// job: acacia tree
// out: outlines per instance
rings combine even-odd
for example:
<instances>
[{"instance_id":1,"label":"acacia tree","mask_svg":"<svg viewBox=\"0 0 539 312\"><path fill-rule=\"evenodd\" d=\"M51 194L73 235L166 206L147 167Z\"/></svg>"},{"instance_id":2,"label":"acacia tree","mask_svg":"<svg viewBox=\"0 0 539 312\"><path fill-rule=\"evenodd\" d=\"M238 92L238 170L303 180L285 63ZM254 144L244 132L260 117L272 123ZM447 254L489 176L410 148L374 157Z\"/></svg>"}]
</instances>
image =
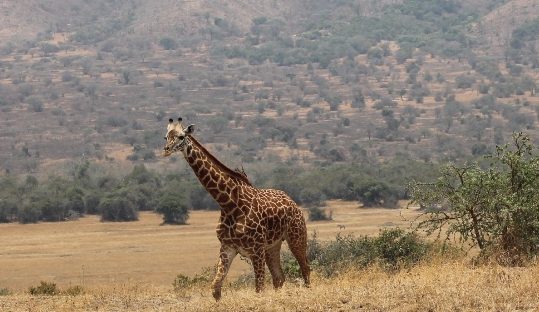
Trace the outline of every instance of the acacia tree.
<instances>
[{"instance_id":1,"label":"acacia tree","mask_svg":"<svg viewBox=\"0 0 539 312\"><path fill-rule=\"evenodd\" d=\"M413 182L409 185L412 202L424 207L425 211L416 226L430 233L445 233L447 239L453 235L463 242L469 242L480 249L483 254L493 253L498 256L498 260L506 264L517 264L527 257L539 252L539 183L539 157L528 136L522 133L515 133L512 144L497 147L494 153L485 157L486 164L481 165L477 163L461 167L451 164L444 166L438 179L433 183L423 183Z\"/></svg>"}]
</instances>

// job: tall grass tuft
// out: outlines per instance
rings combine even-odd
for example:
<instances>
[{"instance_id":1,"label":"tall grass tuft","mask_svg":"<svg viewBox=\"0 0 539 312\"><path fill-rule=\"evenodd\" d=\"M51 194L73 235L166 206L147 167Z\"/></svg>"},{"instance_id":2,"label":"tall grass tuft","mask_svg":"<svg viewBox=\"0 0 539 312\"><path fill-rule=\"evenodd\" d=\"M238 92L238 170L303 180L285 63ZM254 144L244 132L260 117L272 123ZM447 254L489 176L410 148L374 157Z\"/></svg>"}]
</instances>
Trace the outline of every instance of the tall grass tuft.
<instances>
[{"instance_id":1,"label":"tall grass tuft","mask_svg":"<svg viewBox=\"0 0 539 312\"><path fill-rule=\"evenodd\" d=\"M59 294L60 292L55 283L43 281L41 281L39 286L33 286L29 288L29 293L32 295L46 295L53 296Z\"/></svg>"}]
</instances>

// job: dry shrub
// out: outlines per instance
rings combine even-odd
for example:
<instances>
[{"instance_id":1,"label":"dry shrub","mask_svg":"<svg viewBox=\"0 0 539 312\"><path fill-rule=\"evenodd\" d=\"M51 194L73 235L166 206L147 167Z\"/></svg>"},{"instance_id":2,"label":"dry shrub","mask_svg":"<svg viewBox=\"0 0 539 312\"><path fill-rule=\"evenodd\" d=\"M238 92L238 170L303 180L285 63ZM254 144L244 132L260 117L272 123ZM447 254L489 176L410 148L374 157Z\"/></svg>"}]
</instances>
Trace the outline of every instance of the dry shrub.
<instances>
[{"instance_id":1,"label":"dry shrub","mask_svg":"<svg viewBox=\"0 0 539 312\"><path fill-rule=\"evenodd\" d=\"M33 286L29 288L29 293L32 295L46 295L53 296L59 294L60 292L55 283L51 282L41 281L39 286Z\"/></svg>"}]
</instances>

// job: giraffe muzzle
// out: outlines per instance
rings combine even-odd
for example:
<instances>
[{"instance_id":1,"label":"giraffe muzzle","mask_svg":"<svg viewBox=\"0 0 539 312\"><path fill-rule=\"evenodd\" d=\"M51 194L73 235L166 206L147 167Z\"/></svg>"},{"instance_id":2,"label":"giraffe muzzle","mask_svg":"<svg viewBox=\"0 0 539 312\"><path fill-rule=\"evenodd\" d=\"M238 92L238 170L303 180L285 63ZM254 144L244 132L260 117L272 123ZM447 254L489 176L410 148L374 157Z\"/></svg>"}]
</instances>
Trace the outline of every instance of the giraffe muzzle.
<instances>
[{"instance_id":1,"label":"giraffe muzzle","mask_svg":"<svg viewBox=\"0 0 539 312\"><path fill-rule=\"evenodd\" d=\"M163 153L160 155L163 157L167 157L171 155L172 153L171 149L169 147L165 147Z\"/></svg>"}]
</instances>

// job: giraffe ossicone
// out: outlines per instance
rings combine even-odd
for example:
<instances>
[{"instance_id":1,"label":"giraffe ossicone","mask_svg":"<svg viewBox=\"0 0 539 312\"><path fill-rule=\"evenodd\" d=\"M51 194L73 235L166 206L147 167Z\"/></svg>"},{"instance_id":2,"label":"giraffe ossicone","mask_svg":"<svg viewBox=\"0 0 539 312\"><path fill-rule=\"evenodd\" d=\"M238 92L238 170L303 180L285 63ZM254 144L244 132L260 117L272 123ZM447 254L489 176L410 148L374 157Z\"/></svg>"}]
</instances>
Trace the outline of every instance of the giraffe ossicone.
<instances>
[{"instance_id":1,"label":"giraffe ossicone","mask_svg":"<svg viewBox=\"0 0 539 312\"><path fill-rule=\"evenodd\" d=\"M307 233L305 219L302 211L292 199L283 191L271 189L259 189L253 186L242 169L233 170L224 165L193 137L194 125L182 126L182 118L177 121L170 119L167 127L166 142L162 155L166 157L180 151L201 183L222 208L216 231L221 245L216 275L212 283L213 296L218 301L221 297L221 287L234 258L238 253L250 260L255 274L255 287L258 293L264 288L265 265L269 268L275 289L281 287L285 279L280 260L281 242L286 241L292 253L297 260L306 286L310 284L310 269L306 253L307 249Z\"/></svg>"}]
</instances>

